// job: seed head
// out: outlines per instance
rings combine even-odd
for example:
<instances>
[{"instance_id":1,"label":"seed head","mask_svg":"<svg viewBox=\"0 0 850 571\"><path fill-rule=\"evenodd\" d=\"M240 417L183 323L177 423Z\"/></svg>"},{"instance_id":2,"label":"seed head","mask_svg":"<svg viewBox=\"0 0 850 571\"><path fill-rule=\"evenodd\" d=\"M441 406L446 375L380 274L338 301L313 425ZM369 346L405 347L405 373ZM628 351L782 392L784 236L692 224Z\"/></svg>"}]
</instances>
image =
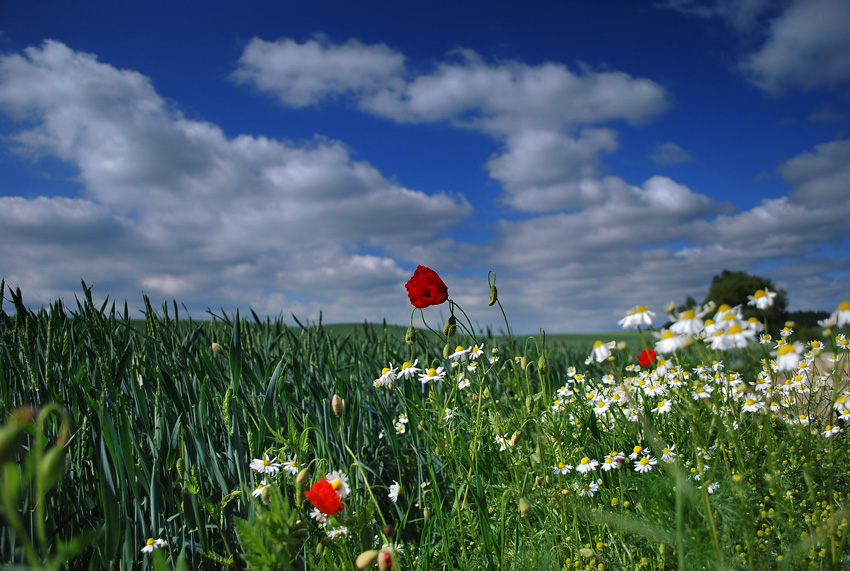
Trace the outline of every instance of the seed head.
<instances>
[{"instance_id":1,"label":"seed head","mask_svg":"<svg viewBox=\"0 0 850 571\"><path fill-rule=\"evenodd\" d=\"M334 413L337 418L342 418L344 411L344 401L335 393L332 398L332 409Z\"/></svg>"}]
</instances>

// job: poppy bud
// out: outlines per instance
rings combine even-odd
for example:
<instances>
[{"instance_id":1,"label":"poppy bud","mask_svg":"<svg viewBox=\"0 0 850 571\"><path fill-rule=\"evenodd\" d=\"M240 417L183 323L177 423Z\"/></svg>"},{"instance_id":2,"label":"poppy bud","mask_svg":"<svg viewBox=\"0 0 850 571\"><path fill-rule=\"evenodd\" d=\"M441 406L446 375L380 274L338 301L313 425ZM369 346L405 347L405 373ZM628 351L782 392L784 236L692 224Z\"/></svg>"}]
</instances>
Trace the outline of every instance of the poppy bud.
<instances>
[{"instance_id":1,"label":"poppy bud","mask_svg":"<svg viewBox=\"0 0 850 571\"><path fill-rule=\"evenodd\" d=\"M511 446L515 446L517 443L521 435L521 431L518 430L514 432L510 441Z\"/></svg>"},{"instance_id":2,"label":"poppy bud","mask_svg":"<svg viewBox=\"0 0 850 571\"><path fill-rule=\"evenodd\" d=\"M342 418L344 411L344 401L335 393L332 398L332 404L331 402L332 409L334 413L337 418Z\"/></svg>"},{"instance_id":3,"label":"poppy bud","mask_svg":"<svg viewBox=\"0 0 850 571\"><path fill-rule=\"evenodd\" d=\"M379 552L378 550L369 550L361 553L356 559L355 564L358 569L363 569L370 566L376 562Z\"/></svg>"},{"instance_id":4,"label":"poppy bud","mask_svg":"<svg viewBox=\"0 0 850 571\"><path fill-rule=\"evenodd\" d=\"M392 538L395 534L395 526L392 524L387 524L383 526L382 525L381 532L388 538Z\"/></svg>"},{"instance_id":5,"label":"poppy bud","mask_svg":"<svg viewBox=\"0 0 850 571\"><path fill-rule=\"evenodd\" d=\"M416 332L413 326L409 326L406 332L405 337L405 343L411 346L416 343Z\"/></svg>"},{"instance_id":6,"label":"poppy bud","mask_svg":"<svg viewBox=\"0 0 850 571\"><path fill-rule=\"evenodd\" d=\"M541 355L538 362L538 367L540 371L541 374L547 374L549 371L549 367L547 362L545 358L545 356Z\"/></svg>"},{"instance_id":7,"label":"poppy bud","mask_svg":"<svg viewBox=\"0 0 850 571\"><path fill-rule=\"evenodd\" d=\"M488 306L492 306L496 303L497 299L497 289L495 285L494 285L490 287Z\"/></svg>"},{"instance_id":8,"label":"poppy bud","mask_svg":"<svg viewBox=\"0 0 850 571\"><path fill-rule=\"evenodd\" d=\"M426 519L430 518L430 512L429 508L425 507L423 511L423 517Z\"/></svg>"},{"instance_id":9,"label":"poppy bud","mask_svg":"<svg viewBox=\"0 0 850 571\"><path fill-rule=\"evenodd\" d=\"M218 354L224 354L224 350L221 345L213 341L211 347L214 352Z\"/></svg>"},{"instance_id":10,"label":"poppy bud","mask_svg":"<svg viewBox=\"0 0 850 571\"><path fill-rule=\"evenodd\" d=\"M447 343L444 348L443 350L443 354L444 358L448 358L451 353L452 353L450 345Z\"/></svg>"},{"instance_id":11,"label":"poppy bud","mask_svg":"<svg viewBox=\"0 0 850 571\"><path fill-rule=\"evenodd\" d=\"M523 356L520 363L521 367L522 370L525 371L527 367L528 363L528 360L526 356Z\"/></svg>"},{"instance_id":12,"label":"poppy bud","mask_svg":"<svg viewBox=\"0 0 850 571\"><path fill-rule=\"evenodd\" d=\"M535 482L537 486L542 486L544 482L542 478L538 476L535 477Z\"/></svg>"},{"instance_id":13,"label":"poppy bud","mask_svg":"<svg viewBox=\"0 0 850 571\"><path fill-rule=\"evenodd\" d=\"M534 408L534 402L531 396L532 395L528 395L525 400L525 405L528 413L532 415Z\"/></svg>"},{"instance_id":14,"label":"poppy bud","mask_svg":"<svg viewBox=\"0 0 850 571\"><path fill-rule=\"evenodd\" d=\"M444 324L443 332L447 337L451 337L455 335L456 331L456 319L452 314L448 319L445 325Z\"/></svg>"},{"instance_id":15,"label":"poppy bud","mask_svg":"<svg viewBox=\"0 0 850 571\"><path fill-rule=\"evenodd\" d=\"M380 571L389 571L392 567L392 556L388 550L384 550L379 553L378 558L378 567Z\"/></svg>"},{"instance_id":16,"label":"poppy bud","mask_svg":"<svg viewBox=\"0 0 850 571\"><path fill-rule=\"evenodd\" d=\"M531 515L532 511L532 507L530 503L526 499L521 497L519 500L519 511L523 517L527 517Z\"/></svg>"},{"instance_id":17,"label":"poppy bud","mask_svg":"<svg viewBox=\"0 0 850 571\"><path fill-rule=\"evenodd\" d=\"M268 505L270 502L270 493L271 487L268 485L262 487L261 494L261 500L263 504L264 505Z\"/></svg>"},{"instance_id":18,"label":"poppy bud","mask_svg":"<svg viewBox=\"0 0 850 571\"><path fill-rule=\"evenodd\" d=\"M296 479L296 484L303 485L307 481L309 476L309 472L307 468L305 468L298 472Z\"/></svg>"}]
</instances>

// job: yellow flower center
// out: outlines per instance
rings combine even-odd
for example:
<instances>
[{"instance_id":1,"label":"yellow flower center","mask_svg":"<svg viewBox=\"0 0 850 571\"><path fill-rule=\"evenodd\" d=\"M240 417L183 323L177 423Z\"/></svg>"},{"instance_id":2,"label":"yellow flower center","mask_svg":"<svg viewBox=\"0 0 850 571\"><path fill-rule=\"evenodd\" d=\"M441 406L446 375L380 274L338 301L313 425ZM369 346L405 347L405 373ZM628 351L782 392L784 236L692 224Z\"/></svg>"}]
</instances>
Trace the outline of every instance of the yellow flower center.
<instances>
[{"instance_id":1,"label":"yellow flower center","mask_svg":"<svg viewBox=\"0 0 850 571\"><path fill-rule=\"evenodd\" d=\"M728 331L729 334L737 334L742 332L742 329L740 325L736 324L730 327Z\"/></svg>"},{"instance_id":2,"label":"yellow flower center","mask_svg":"<svg viewBox=\"0 0 850 571\"><path fill-rule=\"evenodd\" d=\"M754 405L757 401L756 401L753 399L747 399L746 403L749 407L750 406Z\"/></svg>"},{"instance_id":3,"label":"yellow flower center","mask_svg":"<svg viewBox=\"0 0 850 571\"><path fill-rule=\"evenodd\" d=\"M840 303L838 307L838 311L850 311L850 300L845 300Z\"/></svg>"},{"instance_id":4,"label":"yellow flower center","mask_svg":"<svg viewBox=\"0 0 850 571\"><path fill-rule=\"evenodd\" d=\"M561 469L565 468L565 464L563 462L559 462L558 464L558 468Z\"/></svg>"},{"instance_id":5,"label":"yellow flower center","mask_svg":"<svg viewBox=\"0 0 850 571\"><path fill-rule=\"evenodd\" d=\"M458 345L455 350L455 352L460 352L464 350L464 348L462 346Z\"/></svg>"},{"instance_id":6,"label":"yellow flower center","mask_svg":"<svg viewBox=\"0 0 850 571\"><path fill-rule=\"evenodd\" d=\"M429 374L427 375L432 377L437 375L437 373L435 369L434 368L430 368L427 373Z\"/></svg>"},{"instance_id":7,"label":"yellow flower center","mask_svg":"<svg viewBox=\"0 0 850 571\"><path fill-rule=\"evenodd\" d=\"M780 346L777 352L779 356L780 355L784 355L790 353L794 353L794 346L790 344L785 344L781 346Z\"/></svg>"},{"instance_id":8,"label":"yellow flower center","mask_svg":"<svg viewBox=\"0 0 850 571\"><path fill-rule=\"evenodd\" d=\"M383 375L389 372L391 368L385 367L382 369L382 375Z\"/></svg>"},{"instance_id":9,"label":"yellow flower center","mask_svg":"<svg viewBox=\"0 0 850 571\"><path fill-rule=\"evenodd\" d=\"M402 366L402 369L407 369L413 366L412 365L412 364L408 362L404 362Z\"/></svg>"},{"instance_id":10,"label":"yellow flower center","mask_svg":"<svg viewBox=\"0 0 850 571\"><path fill-rule=\"evenodd\" d=\"M732 308L727 304L723 304L717 309L717 313L720 313L726 311L728 311Z\"/></svg>"},{"instance_id":11,"label":"yellow flower center","mask_svg":"<svg viewBox=\"0 0 850 571\"><path fill-rule=\"evenodd\" d=\"M637 454L641 453L643 449L642 448L642 447L638 445L633 448L633 452L636 454Z\"/></svg>"},{"instance_id":12,"label":"yellow flower center","mask_svg":"<svg viewBox=\"0 0 850 571\"><path fill-rule=\"evenodd\" d=\"M640 305L636 307L635 308L633 312L635 314L637 314L642 313L648 311L648 308L644 306Z\"/></svg>"},{"instance_id":13,"label":"yellow flower center","mask_svg":"<svg viewBox=\"0 0 850 571\"><path fill-rule=\"evenodd\" d=\"M760 289L756 291L754 295L754 298L758 299L764 297L767 295L765 291L761 289Z\"/></svg>"},{"instance_id":14,"label":"yellow flower center","mask_svg":"<svg viewBox=\"0 0 850 571\"><path fill-rule=\"evenodd\" d=\"M586 465L590 463L591 462L589 458L585 457L581 459L581 463L582 465Z\"/></svg>"},{"instance_id":15,"label":"yellow flower center","mask_svg":"<svg viewBox=\"0 0 850 571\"><path fill-rule=\"evenodd\" d=\"M337 479L330 483L331 484L334 490L337 491L341 490L344 486L343 482L341 480Z\"/></svg>"},{"instance_id":16,"label":"yellow flower center","mask_svg":"<svg viewBox=\"0 0 850 571\"><path fill-rule=\"evenodd\" d=\"M675 337L675 333L671 331L668 330L667 332L666 330L662 336L662 339L668 339L674 337Z\"/></svg>"},{"instance_id":17,"label":"yellow flower center","mask_svg":"<svg viewBox=\"0 0 850 571\"><path fill-rule=\"evenodd\" d=\"M641 457L640 463L645 466L645 465L649 464L649 460L645 457L643 457L642 459Z\"/></svg>"},{"instance_id":18,"label":"yellow flower center","mask_svg":"<svg viewBox=\"0 0 850 571\"><path fill-rule=\"evenodd\" d=\"M149 546L155 544L155 540L152 538L148 538L146 542L146 545Z\"/></svg>"},{"instance_id":19,"label":"yellow flower center","mask_svg":"<svg viewBox=\"0 0 850 571\"><path fill-rule=\"evenodd\" d=\"M270 465L270 461L267 459L263 459L262 461L262 465L264 466L268 466Z\"/></svg>"},{"instance_id":20,"label":"yellow flower center","mask_svg":"<svg viewBox=\"0 0 850 571\"><path fill-rule=\"evenodd\" d=\"M696 314L694 310L687 310L681 314L680 319L692 319L696 318Z\"/></svg>"},{"instance_id":21,"label":"yellow flower center","mask_svg":"<svg viewBox=\"0 0 850 571\"><path fill-rule=\"evenodd\" d=\"M595 349L600 347L604 345L604 343L600 340L599 340L595 342L593 348Z\"/></svg>"}]
</instances>

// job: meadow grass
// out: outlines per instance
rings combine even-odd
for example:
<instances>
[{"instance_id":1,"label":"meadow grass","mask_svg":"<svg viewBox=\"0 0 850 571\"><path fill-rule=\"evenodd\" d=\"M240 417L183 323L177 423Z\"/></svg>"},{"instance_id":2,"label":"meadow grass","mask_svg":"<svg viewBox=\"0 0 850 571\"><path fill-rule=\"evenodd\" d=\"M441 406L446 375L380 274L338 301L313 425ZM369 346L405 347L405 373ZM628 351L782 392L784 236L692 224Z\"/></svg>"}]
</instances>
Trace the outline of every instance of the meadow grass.
<instances>
[{"instance_id":1,"label":"meadow grass","mask_svg":"<svg viewBox=\"0 0 850 571\"><path fill-rule=\"evenodd\" d=\"M461 322L454 338L422 328L406 343L404 327L288 325L282 320L220 313L200 322L180 315L176 303L155 311L147 300L144 323L106 302L96 306L86 286L72 309L59 302L35 312L26 308L20 292L7 292L14 314L0 306L0 412L7 423L0 433L0 454L3 527L0 531L0 562L9 566L82 569L180 568L353 569L356 565L414 569L846 569L850 564L847 541L850 451L843 426L850 417L847 338L830 335L821 347L798 349L800 362L786 372L776 366L775 342L720 350L694 338L689 345L642 367L634 357L657 342L649 332L567 339L556 336L509 338L478 332ZM304 495L322 477L333 483L345 509L326 517Z\"/></svg>"}]
</instances>

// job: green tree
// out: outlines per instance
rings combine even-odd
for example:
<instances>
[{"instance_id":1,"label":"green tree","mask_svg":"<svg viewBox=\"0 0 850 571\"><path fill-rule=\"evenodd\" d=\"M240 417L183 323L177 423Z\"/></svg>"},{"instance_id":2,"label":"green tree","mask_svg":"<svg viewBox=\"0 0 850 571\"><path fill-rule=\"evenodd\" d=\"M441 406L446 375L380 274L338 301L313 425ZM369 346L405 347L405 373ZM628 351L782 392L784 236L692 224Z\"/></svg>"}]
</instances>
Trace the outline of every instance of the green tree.
<instances>
[{"instance_id":1,"label":"green tree","mask_svg":"<svg viewBox=\"0 0 850 571\"><path fill-rule=\"evenodd\" d=\"M782 289L777 289L770 279L744 272L734 272L724 269L722 273L713 277L709 290L704 302L713 301L718 305L726 304L733 307L741 304L745 318L755 317L761 320L765 320L773 333L783 326L787 318L787 292ZM778 293L772 306L764 311L748 305L748 296L754 295L760 289Z\"/></svg>"}]
</instances>

